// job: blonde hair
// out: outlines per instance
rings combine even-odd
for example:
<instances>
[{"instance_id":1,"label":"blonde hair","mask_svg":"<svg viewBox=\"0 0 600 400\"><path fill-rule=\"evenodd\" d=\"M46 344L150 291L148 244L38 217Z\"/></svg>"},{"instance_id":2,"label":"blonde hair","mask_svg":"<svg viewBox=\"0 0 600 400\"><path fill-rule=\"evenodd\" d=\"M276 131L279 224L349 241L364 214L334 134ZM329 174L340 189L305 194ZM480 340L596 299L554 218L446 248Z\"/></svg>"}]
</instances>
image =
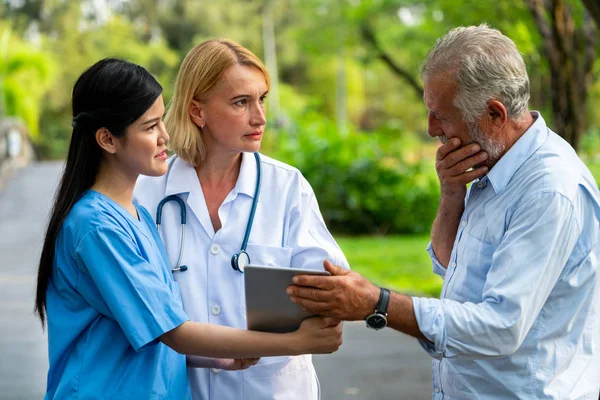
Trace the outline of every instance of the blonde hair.
<instances>
[{"instance_id":1,"label":"blonde hair","mask_svg":"<svg viewBox=\"0 0 600 400\"><path fill-rule=\"evenodd\" d=\"M189 114L190 106L193 100L204 102L209 100L215 87L227 69L235 65L251 66L257 68L263 73L268 87L270 87L270 80L268 72L260 59L249 50L230 40L212 39L201 43L188 52L181 65L175 83L174 92L169 104L165 120L165 125L171 139L169 147L183 160L194 166L200 165L205 156L205 148L202 137L202 130L192 120Z\"/></svg>"}]
</instances>

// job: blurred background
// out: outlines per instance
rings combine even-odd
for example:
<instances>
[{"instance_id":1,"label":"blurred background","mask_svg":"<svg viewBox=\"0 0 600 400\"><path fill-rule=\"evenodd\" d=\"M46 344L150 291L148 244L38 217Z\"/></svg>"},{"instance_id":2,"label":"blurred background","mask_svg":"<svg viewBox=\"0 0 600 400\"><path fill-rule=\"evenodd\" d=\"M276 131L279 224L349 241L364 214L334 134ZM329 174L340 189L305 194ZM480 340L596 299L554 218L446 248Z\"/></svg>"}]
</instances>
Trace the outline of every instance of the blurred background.
<instances>
[{"instance_id":1,"label":"blurred background","mask_svg":"<svg viewBox=\"0 0 600 400\"><path fill-rule=\"evenodd\" d=\"M433 163L437 142L427 136L427 112L422 100L421 62L436 39L455 26L488 23L513 39L525 58L531 81L532 94L530 108L541 111L550 127L573 145L595 175L600 180L600 72L599 49L600 3L596 0L524 0L502 1L462 0L87 0L0 0L0 202L5 226L0 220L1 246L19 257L27 252L32 261L20 279L0 269L0 288L22 284L29 297L49 200L44 200L40 219L32 223L38 232L27 248L10 241L20 237L6 221L8 207L34 196L51 197L61 164L69 145L71 130L70 96L74 82L84 69L103 57L117 56L142 65L155 75L164 88L165 103L169 100L180 61L193 46L210 37L228 38L243 44L263 59L273 78L267 105L269 120L261 152L299 168L313 186L324 217L354 269L379 284L408 293L439 296L442 280L432 274L426 247L439 196L439 186ZM11 325L16 314L31 313L30 298L16 306L0 294L0 304L8 311L0 315L1 328ZM423 399L429 397L429 364L426 356L417 361L426 387ZM343 395L358 398L388 398L383 395L367 396L349 383ZM1 175L22 159L37 160L26 169ZM33 175L49 170L55 171L48 176L33 178L30 186L19 186ZM43 195L33 191L42 179L50 183ZM21 192L19 200L8 196ZM8 340L0 350L4 356ZM417 398L399 395L393 398Z\"/></svg>"}]
</instances>

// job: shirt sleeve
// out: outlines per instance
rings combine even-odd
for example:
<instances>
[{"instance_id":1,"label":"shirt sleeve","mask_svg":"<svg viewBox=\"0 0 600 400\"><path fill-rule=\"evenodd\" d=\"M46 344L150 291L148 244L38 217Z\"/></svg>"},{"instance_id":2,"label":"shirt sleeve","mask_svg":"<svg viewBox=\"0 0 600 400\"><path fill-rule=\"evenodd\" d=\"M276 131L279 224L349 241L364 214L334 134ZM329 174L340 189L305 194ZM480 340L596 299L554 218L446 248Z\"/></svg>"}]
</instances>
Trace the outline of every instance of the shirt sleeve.
<instances>
[{"instance_id":1,"label":"shirt sleeve","mask_svg":"<svg viewBox=\"0 0 600 400\"><path fill-rule=\"evenodd\" d=\"M183 310L180 298L174 286L170 286L166 281L162 265L152 265L142 256L138 246L129 235L115 227L99 227L85 235L77 247L76 252L80 268L88 274L95 285L99 295L110 312L107 317L114 319L119 325L130 343L136 351L154 342L161 335L173 329L189 319ZM92 298L87 300L92 304L98 301ZM87 295L93 297L92 293Z\"/></svg>"},{"instance_id":2,"label":"shirt sleeve","mask_svg":"<svg viewBox=\"0 0 600 400\"><path fill-rule=\"evenodd\" d=\"M291 266L297 268L323 269L323 261L327 259L334 264L346 269L350 268L344 254L327 228L320 211L314 192L307 181L301 176L300 183L300 196L298 201L290 207L290 226L285 245L292 248L292 255Z\"/></svg>"},{"instance_id":3,"label":"shirt sleeve","mask_svg":"<svg viewBox=\"0 0 600 400\"><path fill-rule=\"evenodd\" d=\"M483 290L481 302L476 304L468 302L462 303L448 299L413 298L413 305L420 330L431 343L420 341L424 349L435 358L449 357L479 358L500 357L512 354L520 347L556 283L573 250L581 230L574 215L572 203L559 193L544 193L523 205L513 214L501 243L495 251Z\"/></svg>"},{"instance_id":4,"label":"shirt sleeve","mask_svg":"<svg viewBox=\"0 0 600 400\"><path fill-rule=\"evenodd\" d=\"M427 247L427 251L431 259L432 263L433 273L440 276L440 277L444 278L447 270L447 268L441 264L434 252L431 241L428 245Z\"/></svg>"}]
</instances>

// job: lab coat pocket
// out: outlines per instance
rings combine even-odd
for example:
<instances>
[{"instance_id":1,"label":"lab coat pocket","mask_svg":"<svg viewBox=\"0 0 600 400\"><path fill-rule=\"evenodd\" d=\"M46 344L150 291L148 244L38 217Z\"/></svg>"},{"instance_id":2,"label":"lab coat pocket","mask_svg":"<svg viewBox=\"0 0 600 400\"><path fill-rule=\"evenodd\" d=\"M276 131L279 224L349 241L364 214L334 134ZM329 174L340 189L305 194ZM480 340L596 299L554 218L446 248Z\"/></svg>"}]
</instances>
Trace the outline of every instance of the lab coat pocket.
<instances>
[{"instance_id":1,"label":"lab coat pocket","mask_svg":"<svg viewBox=\"0 0 600 400\"><path fill-rule=\"evenodd\" d=\"M258 364L243 371L243 400L249 400L275 399L296 400L314 400L318 399L318 390L316 377L310 356L298 356L294 357L267 357L262 359Z\"/></svg>"},{"instance_id":2,"label":"lab coat pocket","mask_svg":"<svg viewBox=\"0 0 600 400\"><path fill-rule=\"evenodd\" d=\"M292 254L292 248L268 245L248 244L247 249L246 250L250 258L250 264L254 265L276 267L289 268L291 264ZM245 292L244 280L240 279L240 295L239 302L241 310L245 315L246 311Z\"/></svg>"}]
</instances>

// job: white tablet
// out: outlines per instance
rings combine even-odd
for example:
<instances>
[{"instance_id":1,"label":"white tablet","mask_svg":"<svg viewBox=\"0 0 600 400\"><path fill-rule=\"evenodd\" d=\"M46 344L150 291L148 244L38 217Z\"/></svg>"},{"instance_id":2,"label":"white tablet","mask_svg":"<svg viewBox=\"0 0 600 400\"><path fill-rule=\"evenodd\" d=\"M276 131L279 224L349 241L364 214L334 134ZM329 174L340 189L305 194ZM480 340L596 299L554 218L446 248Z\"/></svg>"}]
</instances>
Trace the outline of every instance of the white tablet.
<instances>
[{"instance_id":1,"label":"white tablet","mask_svg":"<svg viewBox=\"0 0 600 400\"><path fill-rule=\"evenodd\" d=\"M245 280L245 295L247 319L247 328L251 330L269 332L285 333L297 330L303 320L315 315L304 311L301 307L293 303L286 292L286 288L291 285L293 276L302 274L317 275L330 275L328 271L318 270L272 267L253 265L247 265L244 270Z\"/></svg>"}]
</instances>

